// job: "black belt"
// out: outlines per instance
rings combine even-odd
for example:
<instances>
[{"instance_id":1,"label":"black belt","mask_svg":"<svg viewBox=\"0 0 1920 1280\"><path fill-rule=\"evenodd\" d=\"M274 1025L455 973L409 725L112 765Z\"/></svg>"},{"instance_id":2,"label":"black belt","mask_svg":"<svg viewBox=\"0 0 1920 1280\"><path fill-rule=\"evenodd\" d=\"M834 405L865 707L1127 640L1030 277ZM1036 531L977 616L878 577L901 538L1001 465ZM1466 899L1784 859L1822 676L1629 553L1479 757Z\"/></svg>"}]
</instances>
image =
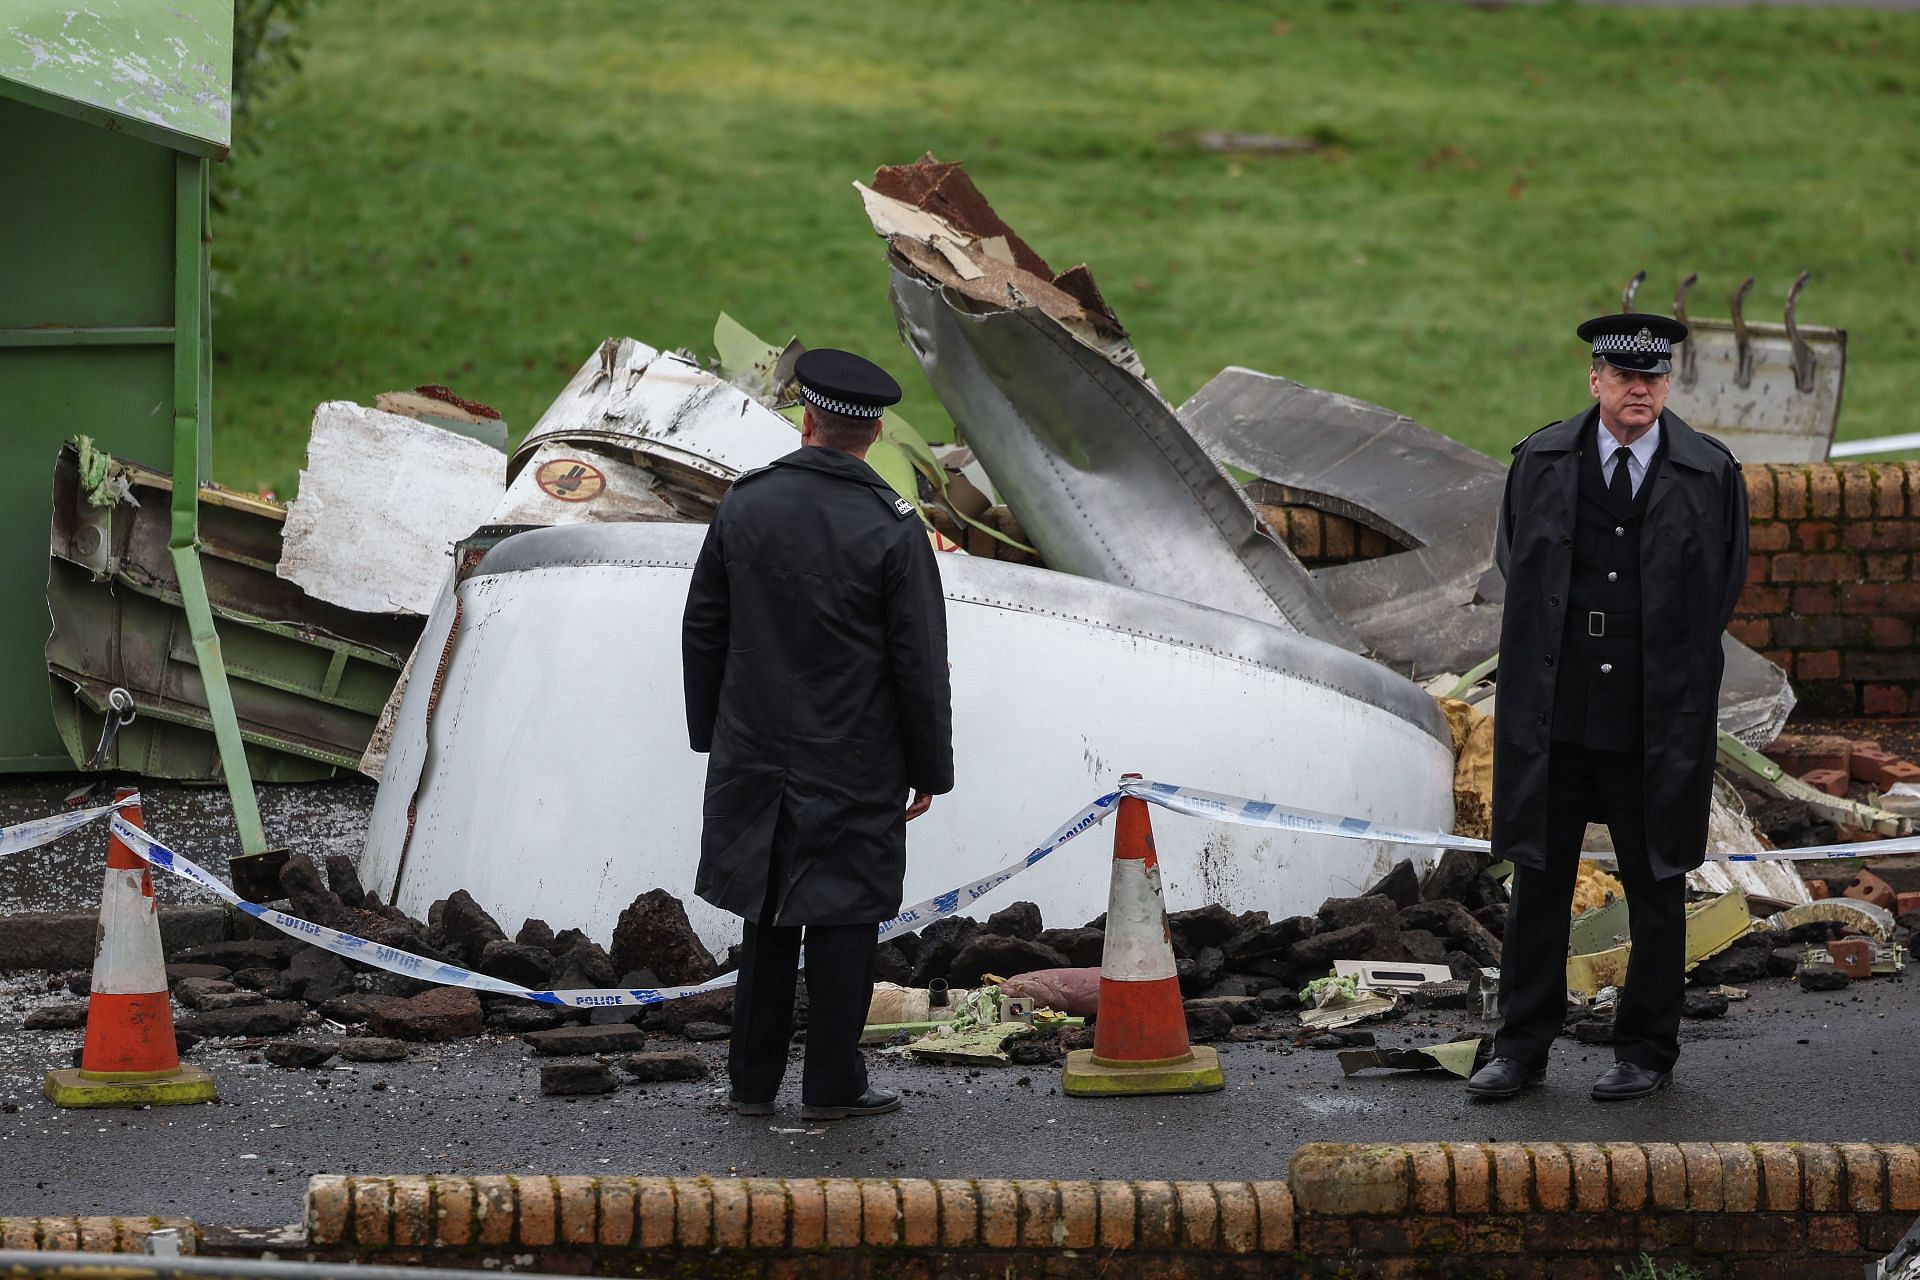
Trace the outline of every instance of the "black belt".
<instances>
[{"instance_id":1,"label":"black belt","mask_svg":"<svg viewBox=\"0 0 1920 1280\"><path fill-rule=\"evenodd\" d=\"M1586 634L1591 637L1637 636L1640 632L1640 615L1591 611L1586 614Z\"/></svg>"}]
</instances>

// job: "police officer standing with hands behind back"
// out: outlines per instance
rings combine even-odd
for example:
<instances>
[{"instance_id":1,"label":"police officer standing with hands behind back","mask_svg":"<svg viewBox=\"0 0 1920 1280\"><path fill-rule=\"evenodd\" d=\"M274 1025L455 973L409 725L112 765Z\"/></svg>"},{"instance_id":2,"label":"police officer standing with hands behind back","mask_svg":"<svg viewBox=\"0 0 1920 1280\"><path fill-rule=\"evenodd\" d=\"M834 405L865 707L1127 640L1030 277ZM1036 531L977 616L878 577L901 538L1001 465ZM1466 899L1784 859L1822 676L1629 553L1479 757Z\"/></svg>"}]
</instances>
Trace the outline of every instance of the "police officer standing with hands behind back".
<instances>
[{"instance_id":1,"label":"police officer standing with hands behind back","mask_svg":"<svg viewBox=\"0 0 1920 1280\"><path fill-rule=\"evenodd\" d=\"M1673 344L1686 338L1686 326L1668 317L1634 313L1590 319L1577 332L1591 347L1591 408L1535 432L1515 447L1497 534L1496 557L1507 579L1501 646L1494 775L1492 851L1516 866L1500 973L1503 1020L1491 1062L1472 1077L1467 1090L1482 1099L1506 1099L1544 1081L1550 1046L1564 1024L1570 908L1585 827L1590 820L1609 826L1628 903L1633 949L1614 1021L1616 1063L1592 1087L1597 1101L1638 1099L1668 1085L1676 1062L1685 970L1685 874L1703 862L1715 759L1722 635L1746 582L1747 501L1738 463L1726 448L1665 410Z\"/></svg>"},{"instance_id":2,"label":"police officer standing with hands behind back","mask_svg":"<svg viewBox=\"0 0 1920 1280\"><path fill-rule=\"evenodd\" d=\"M793 1028L797 965L804 944L810 1001L802 1086L802 1118L828 1120L894 1111L899 1098L869 1087L859 1044L871 998L878 927L902 908L906 824L954 785L944 595L933 551L916 512L863 460L900 388L883 370L856 355L822 348L804 353L795 367L806 409L800 449L737 479L715 514L694 569L683 622L683 662L690 745L709 755L697 891L702 899L745 918L729 1063L734 1111L744 1115L770 1114L785 1070Z\"/></svg>"}]
</instances>

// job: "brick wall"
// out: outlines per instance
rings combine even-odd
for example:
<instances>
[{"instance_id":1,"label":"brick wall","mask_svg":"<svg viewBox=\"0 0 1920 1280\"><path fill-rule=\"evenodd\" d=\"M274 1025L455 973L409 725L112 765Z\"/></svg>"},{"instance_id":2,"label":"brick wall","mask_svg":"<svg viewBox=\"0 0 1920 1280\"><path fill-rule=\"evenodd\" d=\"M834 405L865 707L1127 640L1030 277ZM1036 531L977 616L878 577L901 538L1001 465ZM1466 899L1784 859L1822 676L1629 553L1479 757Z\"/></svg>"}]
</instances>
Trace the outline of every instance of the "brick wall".
<instances>
[{"instance_id":1,"label":"brick wall","mask_svg":"<svg viewBox=\"0 0 1920 1280\"><path fill-rule=\"evenodd\" d=\"M1913 643L1920 623L1920 463L1847 462L1788 466L1750 464L1745 468L1750 510L1749 582L1730 631L1786 668L1807 711L1816 715L1920 715L1920 652Z\"/></svg>"},{"instance_id":2,"label":"brick wall","mask_svg":"<svg viewBox=\"0 0 1920 1280\"><path fill-rule=\"evenodd\" d=\"M1311 1144L1296 1152L1287 1182L540 1176L316 1177L309 1186L305 1246L282 1251L322 1260L475 1268L515 1259L537 1271L579 1274L837 1280L1002 1280L1009 1275L1095 1280L1418 1277L1440 1280L1612 1280L1644 1252L1667 1265L1685 1261L1707 1280L1853 1280L1890 1250L1920 1212L1920 1149L1910 1145L1798 1143L1550 1143Z\"/></svg>"}]
</instances>

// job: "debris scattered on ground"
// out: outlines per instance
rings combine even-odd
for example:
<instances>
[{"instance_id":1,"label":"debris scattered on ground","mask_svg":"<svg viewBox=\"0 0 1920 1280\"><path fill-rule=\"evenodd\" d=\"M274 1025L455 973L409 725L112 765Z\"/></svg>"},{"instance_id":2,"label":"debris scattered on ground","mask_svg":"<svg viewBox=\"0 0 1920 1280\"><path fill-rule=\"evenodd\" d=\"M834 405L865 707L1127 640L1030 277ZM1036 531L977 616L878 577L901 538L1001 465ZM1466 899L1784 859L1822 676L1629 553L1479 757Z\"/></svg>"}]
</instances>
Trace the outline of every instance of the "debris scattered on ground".
<instances>
[{"instance_id":1,"label":"debris scattered on ground","mask_svg":"<svg viewBox=\"0 0 1920 1280\"><path fill-rule=\"evenodd\" d=\"M540 1070L540 1089L543 1094L553 1096L595 1095L614 1091L619 1085L619 1079L607 1064L596 1059L575 1059L569 1058L543 1063Z\"/></svg>"},{"instance_id":2,"label":"debris scattered on ground","mask_svg":"<svg viewBox=\"0 0 1920 1280\"><path fill-rule=\"evenodd\" d=\"M1381 1068L1418 1071L1443 1070L1465 1079L1472 1075L1483 1042L1482 1038L1474 1037L1437 1045L1345 1050L1339 1053L1338 1058L1343 1074L1349 1076L1368 1069Z\"/></svg>"}]
</instances>

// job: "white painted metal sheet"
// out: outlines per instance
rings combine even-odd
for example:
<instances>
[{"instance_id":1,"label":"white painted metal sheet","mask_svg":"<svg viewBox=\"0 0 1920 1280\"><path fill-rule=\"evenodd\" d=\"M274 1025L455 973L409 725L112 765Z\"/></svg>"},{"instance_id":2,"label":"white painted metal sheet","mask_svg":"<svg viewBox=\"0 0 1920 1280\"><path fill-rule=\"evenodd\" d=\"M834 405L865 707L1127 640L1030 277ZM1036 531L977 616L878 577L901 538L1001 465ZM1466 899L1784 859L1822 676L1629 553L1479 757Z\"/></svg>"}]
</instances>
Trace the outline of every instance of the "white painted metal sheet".
<instances>
[{"instance_id":1,"label":"white painted metal sheet","mask_svg":"<svg viewBox=\"0 0 1920 1280\"><path fill-rule=\"evenodd\" d=\"M506 540L458 591L459 619L443 609L427 625L375 809L363 871L369 885L414 914L463 887L510 929L530 915L604 939L631 898L658 885L685 899L692 923L716 950L738 937L738 921L692 897L706 759L686 746L678 634L691 563L705 530L662 523L538 530ZM979 558L939 557L949 606L958 786L909 827L908 901L930 896L1015 859L1123 773L1404 824L1446 828L1452 821L1452 758L1443 722L1424 693L1379 665L1278 628L1164 597ZM1312 911L1327 896L1364 890L1403 850L1155 815L1156 845L1170 909L1209 903L1288 914ZM1107 909L1112 835L1103 827L995 892L980 913L1021 898L1039 903L1049 924L1078 925ZM456 632L442 680L427 678L450 632ZM517 555L511 572L496 567L511 547ZM437 683L438 703L429 725L425 707Z\"/></svg>"},{"instance_id":2,"label":"white painted metal sheet","mask_svg":"<svg viewBox=\"0 0 1920 1280\"><path fill-rule=\"evenodd\" d=\"M298 495L288 510L277 573L319 600L362 612L426 614L452 571L452 547L485 521L506 487L503 455L483 443L422 421L334 400L317 406Z\"/></svg>"}]
</instances>

